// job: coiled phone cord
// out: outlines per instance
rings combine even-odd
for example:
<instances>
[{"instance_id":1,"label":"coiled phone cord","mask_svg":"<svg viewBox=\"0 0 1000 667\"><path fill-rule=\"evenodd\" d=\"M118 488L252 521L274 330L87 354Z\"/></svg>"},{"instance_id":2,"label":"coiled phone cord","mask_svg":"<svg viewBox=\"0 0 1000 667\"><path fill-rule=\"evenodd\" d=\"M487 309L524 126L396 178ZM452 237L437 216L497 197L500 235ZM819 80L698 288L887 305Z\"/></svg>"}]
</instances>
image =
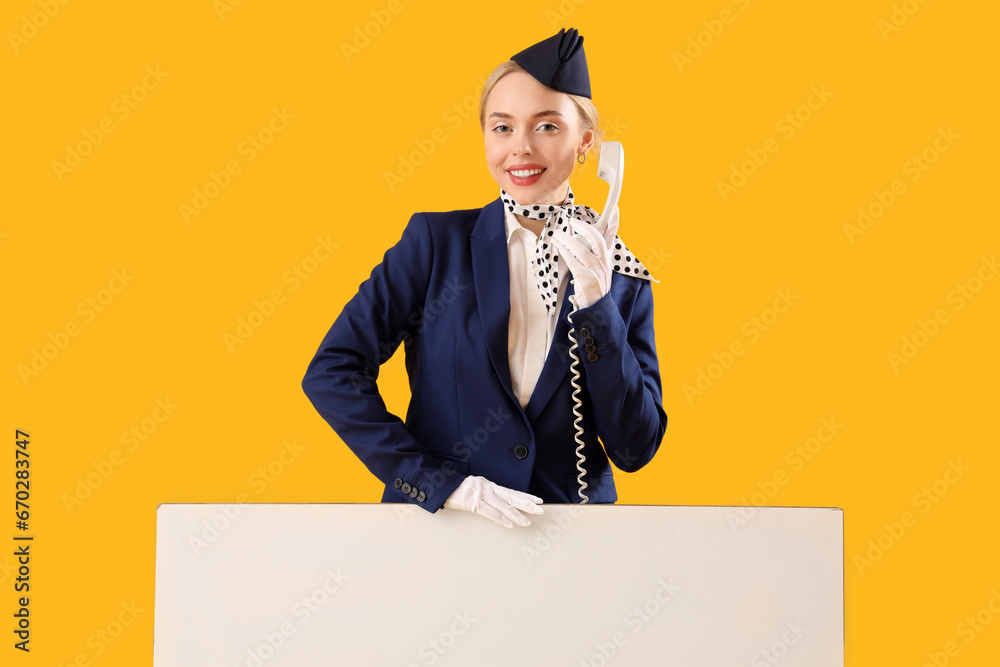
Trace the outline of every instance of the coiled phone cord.
<instances>
[{"instance_id":1,"label":"coiled phone cord","mask_svg":"<svg viewBox=\"0 0 1000 667\"><path fill-rule=\"evenodd\" d=\"M580 504L586 504L589 499L584 492L588 485L583 479L586 470L583 466L586 460L583 451L585 443L582 439L583 429L581 425L582 417L580 410L582 403L580 397L581 387L578 381L581 375L579 369L579 358L576 353L577 345L573 323L570 316L575 309L566 315L569 326L568 336L571 342L569 353L572 358L571 367L572 376L571 383L574 388L572 395L574 403L573 412L575 416L574 425L576 432L574 437L577 444L575 452L578 458L576 467L579 472L577 479L579 486L578 493L582 499ZM573 284L573 277L569 280Z\"/></svg>"},{"instance_id":2,"label":"coiled phone cord","mask_svg":"<svg viewBox=\"0 0 1000 667\"><path fill-rule=\"evenodd\" d=\"M608 183L609 187L608 197L600 219L596 225L599 232L604 233L607 229L610 215L617 205L620 193L624 167L624 156L621 143L616 141L604 141L599 150L598 177ZM579 396L581 388L578 382L580 375L578 367L579 359L575 352L577 345L573 324L568 315L570 345L569 351L572 358L571 367L573 375L571 382L574 388L573 394L576 435L575 439L577 443L576 453L578 457L577 468L579 472L577 478L580 487L578 492L583 504L588 502L588 498L583 491L588 485L583 479L586 471L583 466L585 459L583 452L584 444L582 437L583 430L580 424L582 417L580 410L582 403ZM572 275L570 279L572 285L573 281Z\"/></svg>"}]
</instances>

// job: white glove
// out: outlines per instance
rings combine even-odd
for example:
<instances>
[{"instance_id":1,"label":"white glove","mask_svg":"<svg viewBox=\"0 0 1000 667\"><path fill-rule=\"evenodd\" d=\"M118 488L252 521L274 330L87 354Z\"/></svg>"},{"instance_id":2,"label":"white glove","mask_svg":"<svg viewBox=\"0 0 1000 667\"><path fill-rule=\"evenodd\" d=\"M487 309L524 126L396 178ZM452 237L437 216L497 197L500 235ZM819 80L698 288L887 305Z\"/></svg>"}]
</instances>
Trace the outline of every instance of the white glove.
<instances>
[{"instance_id":1,"label":"white glove","mask_svg":"<svg viewBox=\"0 0 1000 667\"><path fill-rule=\"evenodd\" d=\"M508 528L512 528L514 523L524 526L530 525L530 521L517 510L521 510L530 514L540 515L544 510L538 505L543 502L539 497L497 485L481 476L467 476L445 502L443 507L453 509L460 509L480 514Z\"/></svg>"},{"instance_id":2,"label":"white glove","mask_svg":"<svg viewBox=\"0 0 1000 667\"><path fill-rule=\"evenodd\" d=\"M612 274L611 247L614 242L619 223L618 207L616 205L609 218L607 231L602 237L593 225L573 220L571 226L573 234L556 229L553 241L561 246L560 252L566 261L573 276L574 294L569 297L576 308L588 307L609 292Z\"/></svg>"}]
</instances>

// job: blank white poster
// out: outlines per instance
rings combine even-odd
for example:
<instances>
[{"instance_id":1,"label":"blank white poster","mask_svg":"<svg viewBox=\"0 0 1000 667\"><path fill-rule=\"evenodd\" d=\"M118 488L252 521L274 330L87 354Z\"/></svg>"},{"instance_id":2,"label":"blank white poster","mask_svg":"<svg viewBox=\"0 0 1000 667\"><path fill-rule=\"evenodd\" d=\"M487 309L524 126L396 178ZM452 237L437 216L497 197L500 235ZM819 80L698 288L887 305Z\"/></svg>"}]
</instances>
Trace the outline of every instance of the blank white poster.
<instances>
[{"instance_id":1,"label":"blank white poster","mask_svg":"<svg viewBox=\"0 0 1000 667\"><path fill-rule=\"evenodd\" d=\"M601 667L663 665L700 667L717 666L843 667L843 515L839 509L604 505L547 505L530 527L503 528L478 515L446 508L432 514L410 504L162 504L157 513L154 667L294 667L535 666Z\"/></svg>"}]
</instances>

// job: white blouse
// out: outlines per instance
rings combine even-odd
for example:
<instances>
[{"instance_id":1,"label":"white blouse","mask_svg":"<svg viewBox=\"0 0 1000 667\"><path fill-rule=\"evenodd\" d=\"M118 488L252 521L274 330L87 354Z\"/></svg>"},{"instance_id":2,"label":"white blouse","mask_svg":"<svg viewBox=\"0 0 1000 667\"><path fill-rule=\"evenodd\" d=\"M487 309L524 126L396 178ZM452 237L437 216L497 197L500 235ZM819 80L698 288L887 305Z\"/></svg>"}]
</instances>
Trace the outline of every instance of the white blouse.
<instances>
[{"instance_id":1,"label":"white blouse","mask_svg":"<svg viewBox=\"0 0 1000 667\"><path fill-rule=\"evenodd\" d=\"M555 328L568 286L570 271L565 270L560 278L556 309L552 312L547 311L534 279L533 259L536 245L542 242L536 234L522 225L510 210L505 209L505 220L510 276L510 306L508 348L512 390L519 401L522 409L526 407L542 370L548 352L551 346ZM590 304L601 297L597 294L588 296Z\"/></svg>"}]
</instances>

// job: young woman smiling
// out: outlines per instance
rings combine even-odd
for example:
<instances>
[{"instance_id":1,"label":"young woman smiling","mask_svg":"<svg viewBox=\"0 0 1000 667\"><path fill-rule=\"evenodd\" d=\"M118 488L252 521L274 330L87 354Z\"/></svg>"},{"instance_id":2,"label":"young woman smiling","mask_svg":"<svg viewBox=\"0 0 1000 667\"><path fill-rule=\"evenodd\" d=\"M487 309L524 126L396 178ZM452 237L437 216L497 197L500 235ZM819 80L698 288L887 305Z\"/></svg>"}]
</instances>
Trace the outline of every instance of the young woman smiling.
<instances>
[{"instance_id":1,"label":"young woman smiling","mask_svg":"<svg viewBox=\"0 0 1000 667\"><path fill-rule=\"evenodd\" d=\"M628 473L647 465L658 449L666 428L653 326L652 276L617 236L618 212L616 207L603 234L593 227L599 216L590 208L574 204L569 180L574 168L601 142L581 37L575 29L563 30L502 62L486 81L481 97L480 117L489 172L500 188L500 197L480 209L415 213L394 245L336 319L308 367L301 386L318 411L373 474L386 485L381 502L411 502L433 513L442 508L474 511L507 527L530 524L526 514L542 514L542 503L581 503L576 451L577 421L581 427L587 503L614 503L617 499L611 464ZM403 342L411 394L405 422L388 412L377 389L378 366ZM580 416L575 417L568 342L571 323L582 375Z\"/></svg>"}]
</instances>

